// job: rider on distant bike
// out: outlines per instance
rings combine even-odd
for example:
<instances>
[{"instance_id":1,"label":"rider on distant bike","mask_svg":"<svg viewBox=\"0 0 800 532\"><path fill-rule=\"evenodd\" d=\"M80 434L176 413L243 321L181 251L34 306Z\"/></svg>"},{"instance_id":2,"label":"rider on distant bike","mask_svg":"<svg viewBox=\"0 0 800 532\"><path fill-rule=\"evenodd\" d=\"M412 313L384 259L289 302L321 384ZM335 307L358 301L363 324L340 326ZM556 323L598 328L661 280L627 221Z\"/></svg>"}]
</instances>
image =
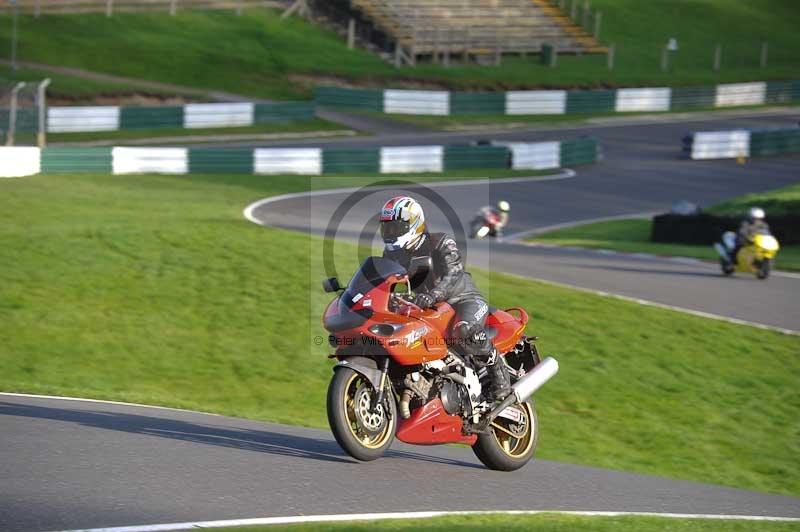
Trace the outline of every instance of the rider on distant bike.
<instances>
[{"instance_id":1,"label":"rider on distant bike","mask_svg":"<svg viewBox=\"0 0 800 532\"><path fill-rule=\"evenodd\" d=\"M508 224L510 208L509 201L502 200L497 203L495 207L488 205L481 208L478 212L479 216L485 219L488 215L495 215L499 221L493 226L494 236L501 237L503 232L504 227Z\"/></svg>"},{"instance_id":2,"label":"rider on distant bike","mask_svg":"<svg viewBox=\"0 0 800 532\"><path fill-rule=\"evenodd\" d=\"M437 303L445 301L453 307L456 313L452 330L452 336L462 342L466 351L487 368L491 382L490 393L492 399L501 400L510 393L510 378L508 370L485 331L484 327L489 310L489 306L475 285L470 274L466 272L455 239L447 233L428 233L422 208L416 200L407 196L399 196L391 199L384 204L380 214L380 231L385 244L384 257L394 260L407 268L412 258L431 256L434 272L427 276L422 286L418 287L414 302L421 308L429 308Z\"/></svg>"},{"instance_id":3,"label":"rider on distant bike","mask_svg":"<svg viewBox=\"0 0 800 532\"><path fill-rule=\"evenodd\" d=\"M747 216L742 222L737 234L736 245L731 254L731 260L735 265L738 251L743 247L752 243L757 234L770 234L770 230L768 225L765 221L765 211L761 208L757 207L753 207L749 209Z\"/></svg>"}]
</instances>

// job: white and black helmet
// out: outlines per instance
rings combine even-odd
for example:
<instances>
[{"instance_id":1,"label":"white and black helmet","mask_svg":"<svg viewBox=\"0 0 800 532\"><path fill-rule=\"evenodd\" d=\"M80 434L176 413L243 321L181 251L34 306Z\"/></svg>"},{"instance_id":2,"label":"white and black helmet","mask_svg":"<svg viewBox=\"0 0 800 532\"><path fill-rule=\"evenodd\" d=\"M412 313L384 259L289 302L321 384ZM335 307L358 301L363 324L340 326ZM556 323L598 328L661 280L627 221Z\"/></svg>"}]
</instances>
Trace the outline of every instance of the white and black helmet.
<instances>
[{"instance_id":1,"label":"white and black helmet","mask_svg":"<svg viewBox=\"0 0 800 532\"><path fill-rule=\"evenodd\" d=\"M391 199L384 204L380 214L380 228L381 236L388 250L393 251L401 249L412 250L419 249L426 237L426 228L424 212L420 204L410 196L398 196Z\"/></svg>"},{"instance_id":2,"label":"white and black helmet","mask_svg":"<svg viewBox=\"0 0 800 532\"><path fill-rule=\"evenodd\" d=\"M758 220L765 220L765 212L762 208L758 207L753 207L748 210L747 219L752 222Z\"/></svg>"}]
</instances>

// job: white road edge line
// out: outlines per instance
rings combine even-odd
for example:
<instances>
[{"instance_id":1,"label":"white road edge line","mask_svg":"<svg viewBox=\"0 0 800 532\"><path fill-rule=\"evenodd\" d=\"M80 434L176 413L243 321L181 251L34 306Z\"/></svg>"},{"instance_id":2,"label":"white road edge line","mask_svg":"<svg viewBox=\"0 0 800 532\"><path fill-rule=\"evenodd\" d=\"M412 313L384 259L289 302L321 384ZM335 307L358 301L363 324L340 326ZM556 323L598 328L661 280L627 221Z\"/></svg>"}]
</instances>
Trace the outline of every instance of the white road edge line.
<instances>
[{"instance_id":1,"label":"white road edge line","mask_svg":"<svg viewBox=\"0 0 800 532\"><path fill-rule=\"evenodd\" d=\"M581 291L595 295L612 298L647 306L669 310L730 323L738 325L743 325L794 336L800 336L800 331L792 330L739 319L671 305L619 294L612 293L571 284L554 281L504 272L496 272L501 274L525 280L534 281L553 286Z\"/></svg>"},{"instance_id":2,"label":"white road edge line","mask_svg":"<svg viewBox=\"0 0 800 532\"><path fill-rule=\"evenodd\" d=\"M516 510L512 511L435 511L318 515L307 515L194 522L159 524L72 530L62 532L158 532L208 528L312 523L362 521L401 519L423 519L447 516L471 516L497 514L502 515L530 515L553 514L592 517L656 517L678 519L693 519L792 522L800 522L800 518L769 516L711 514L695 514L640 512L594 511L558 511L536 510Z\"/></svg>"},{"instance_id":3,"label":"white road edge line","mask_svg":"<svg viewBox=\"0 0 800 532\"><path fill-rule=\"evenodd\" d=\"M578 174L572 169L563 169L559 173L550 175L489 179L491 178L481 178L457 180L415 183L407 186L411 189L415 186L436 187L466 185L483 185L502 184L531 181L533 182L558 180L572 178ZM255 210L265 205L285 200L303 197L313 197L354 192L364 187L349 187L285 194L266 198L253 202L244 209L243 214L246 219L257 225L266 226L262 221L257 219L253 214ZM378 190L385 188L398 188L398 185L391 185L381 186L369 187ZM402 179L402 176L376 176L376 178L391 179Z\"/></svg>"},{"instance_id":4,"label":"white road edge line","mask_svg":"<svg viewBox=\"0 0 800 532\"><path fill-rule=\"evenodd\" d=\"M102 404L106 404L163 410L213 416L220 416L220 414L200 411L161 406L108 400L62 396L8 392L0 392L0 396L29 398L40 399L69 401L80 402L85 402Z\"/></svg>"}]
</instances>

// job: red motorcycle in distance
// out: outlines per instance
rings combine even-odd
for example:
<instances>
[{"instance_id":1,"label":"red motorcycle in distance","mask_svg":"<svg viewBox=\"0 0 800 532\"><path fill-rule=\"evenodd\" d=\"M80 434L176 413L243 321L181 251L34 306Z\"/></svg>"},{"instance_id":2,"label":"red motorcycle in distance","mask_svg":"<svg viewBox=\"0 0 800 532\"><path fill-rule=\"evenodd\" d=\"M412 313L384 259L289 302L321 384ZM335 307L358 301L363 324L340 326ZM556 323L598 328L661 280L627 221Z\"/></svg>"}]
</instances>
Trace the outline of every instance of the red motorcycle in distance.
<instances>
[{"instance_id":1,"label":"red motorcycle in distance","mask_svg":"<svg viewBox=\"0 0 800 532\"><path fill-rule=\"evenodd\" d=\"M475 239L481 239L488 236L496 237L500 235L501 231L501 217L498 213L488 209L484 209L479 212L472 221L470 225L470 238Z\"/></svg>"},{"instance_id":2,"label":"red motorcycle in distance","mask_svg":"<svg viewBox=\"0 0 800 532\"><path fill-rule=\"evenodd\" d=\"M533 341L523 333L529 318L522 308L492 309L486 323L486 331L509 368L513 392L499 404L487 400L488 379L486 368L476 363L460 344L446 337L455 313L448 303L440 303L431 309L422 309L413 303L413 281L433 270L430 257L413 259L408 272L398 263L382 257L369 257L344 289L334 277L323 282L325 292L342 292L326 308L323 320L337 362L327 395L327 411L330 427L337 442L352 457L365 461L377 459L388 449L395 437L406 443L424 445L459 443L470 445L481 462L491 469L509 471L523 467L533 456L538 438L538 422L531 395L558 372L558 361L549 357L541 360Z\"/></svg>"}]
</instances>

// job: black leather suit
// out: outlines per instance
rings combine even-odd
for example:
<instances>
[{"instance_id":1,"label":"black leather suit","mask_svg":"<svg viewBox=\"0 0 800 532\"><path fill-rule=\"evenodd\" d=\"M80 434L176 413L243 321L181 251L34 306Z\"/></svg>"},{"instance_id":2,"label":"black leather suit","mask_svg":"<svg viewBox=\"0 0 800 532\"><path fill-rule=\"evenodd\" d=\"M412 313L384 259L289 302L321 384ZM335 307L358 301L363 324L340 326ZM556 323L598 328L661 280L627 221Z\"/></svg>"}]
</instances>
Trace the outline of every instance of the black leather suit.
<instances>
[{"instance_id":1,"label":"black leather suit","mask_svg":"<svg viewBox=\"0 0 800 532\"><path fill-rule=\"evenodd\" d=\"M414 279L414 291L430 294L436 303L445 301L455 308L456 316L451 328L451 336L462 344L465 350L480 362L491 365L497 360L493 344L487 337L484 328L489 309L488 304L478 290L470 274L465 271L461 255L454 238L450 235L443 233L429 233L419 249L410 252L403 249L396 251L384 251L384 256L408 268L411 258L430 256L433 264L433 270L421 282Z\"/></svg>"}]
</instances>

